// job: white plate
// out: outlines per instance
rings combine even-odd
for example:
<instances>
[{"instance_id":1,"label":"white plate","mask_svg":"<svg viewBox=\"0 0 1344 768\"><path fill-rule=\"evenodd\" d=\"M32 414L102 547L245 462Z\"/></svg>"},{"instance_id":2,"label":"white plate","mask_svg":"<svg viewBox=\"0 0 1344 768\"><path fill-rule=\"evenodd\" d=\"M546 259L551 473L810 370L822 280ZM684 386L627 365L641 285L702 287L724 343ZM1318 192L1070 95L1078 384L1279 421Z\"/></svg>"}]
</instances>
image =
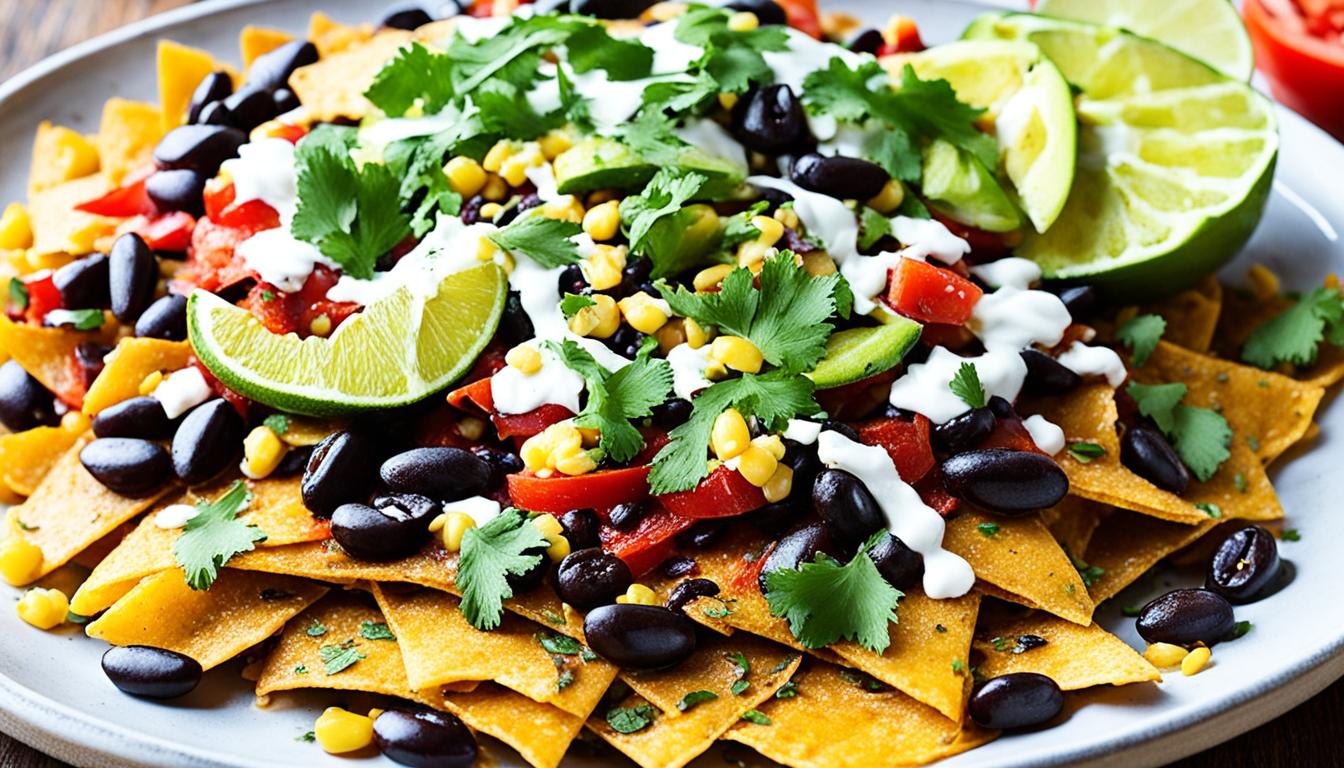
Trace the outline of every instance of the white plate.
<instances>
[{"instance_id":1,"label":"white plate","mask_svg":"<svg viewBox=\"0 0 1344 768\"><path fill-rule=\"evenodd\" d=\"M948 768L1063 765L1122 766L1158 765L1188 755L1251 729L1309 698L1344 673L1344 570L1338 567L1335 543L1344 540L1344 522L1327 478L1338 469L1344 409L1329 408L1320 417L1322 433L1313 451L1285 462L1273 473L1291 524L1304 531L1301 543L1284 543L1282 553L1299 567L1297 582L1271 600L1238 609L1238 618L1254 621L1255 629L1245 640L1218 646L1214 666L1195 678L1169 677L1168 682L1072 696L1069 721L1048 731L1006 738L942 764ZM327 693L276 697L277 703L264 713L253 706L250 685L236 676L236 666L214 673L192 696L165 706L120 695L101 674L98 660L105 646L76 632L42 633L20 623L12 610L0 610L0 728L33 746L79 766L249 767L385 765L381 758L355 759L327 757L316 746L297 742L322 706L342 697ZM103 100L112 95L155 100L154 41L163 36L236 60L238 29L249 23L302 31L310 11L321 8L339 20L367 21L382 5L365 0L220 0L191 6L115 32L51 58L0 87L0 201L23 198L32 131L43 118L93 132ZM1253 242L1227 274L1240 276L1254 260L1269 263L1294 287L1315 286L1328 271L1344 271L1344 249L1333 227L1344 227L1344 200L1334 193L1344 172L1344 148L1291 112L1282 109L1283 149L1270 211ZM907 0L897 8L856 0L829 3L880 23L892 9L917 18L929 43L953 39L981 8L942 0ZM1098 617L1105 626L1138 646L1132 622L1111 609ZM1117 601L1132 604L1166 588L1158 579ZM517 758L499 749L504 764L513 765ZM722 765L718 758L706 758L706 765Z\"/></svg>"}]
</instances>

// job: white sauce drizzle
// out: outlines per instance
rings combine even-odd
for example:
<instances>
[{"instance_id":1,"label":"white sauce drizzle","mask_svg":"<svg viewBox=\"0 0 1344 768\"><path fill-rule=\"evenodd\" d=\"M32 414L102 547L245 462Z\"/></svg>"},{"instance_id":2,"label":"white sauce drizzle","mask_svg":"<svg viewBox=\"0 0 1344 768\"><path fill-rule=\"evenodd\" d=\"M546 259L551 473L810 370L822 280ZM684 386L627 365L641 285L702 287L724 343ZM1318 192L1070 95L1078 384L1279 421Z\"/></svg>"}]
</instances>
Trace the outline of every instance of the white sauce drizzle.
<instances>
[{"instance_id":1,"label":"white sauce drizzle","mask_svg":"<svg viewBox=\"0 0 1344 768\"><path fill-rule=\"evenodd\" d=\"M1052 347L1059 343L1072 319L1066 307L1058 297L1048 292L1005 286L984 295L974 306L967 326L981 341L987 350L1016 352L1036 344Z\"/></svg>"},{"instance_id":2,"label":"white sauce drizzle","mask_svg":"<svg viewBox=\"0 0 1344 768\"><path fill-rule=\"evenodd\" d=\"M1122 359L1114 350L1106 347L1094 347L1075 341L1068 349L1056 358L1057 362L1081 376L1104 376L1108 384L1113 387L1118 387L1127 379L1128 374Z\"/></svg>"},{"instance_id":3,"label":"white sauce drizzle","mask_svg":"<svg viewBox=\"0 0 1344 768\"><path fill-rule=\"evenodd\" d=\"M707 344L695 349L686 343L681 343L667 352L666 359L673 371L673 389L677 397L688 400L697 392L709 387L712 383L705 377L705 371L712 361L709 354L710 348Z\"/></svg>"},{"instance_id":4,"label":"white sauce drizzle","mask_svg":"<svg viewBox=\"0 0 1344 768\"><path fill-rule=\"evenodd\" d=\"M854 298L854 313L866 315L874 311L878 306L874 299L884 293L887 287L890 270L895 269L903 256L895 252L883 252L873 256L860 255L845 261L840 268L841 275L849 282Z\"/></svg>"},{"instance_id":5,"label":"white sauce drizzle","mask_svg":"<svg viewBox=\"0 0 1344 768\"><path fill-rule=\"evenodd\" d=\"M696 147L710 155L731 161L744 171L748 168L746 149L714 120L702 118L688 121L685 125L674 130L675 135L692 146Z\"/></svg>"},{"instance_id":6,"label":"white sauce drizzle","mask_svg":"<svg viewBox=\"0 0 1344 768\"><path fill-rule=\"evenodd\" d=\"M200 370L193 366L182 369L171 374L159 384L152 394L153 399L158 400L170 420L175 419L213 397L213 392Z\"/></svg>"},{"instance_id":7,"label":"white sauce drizzle","mask_svg":"<svg viewBox=\"0 0 1344 768\"><path fill-rule=\"evenodd\" d=\"M1033 415L1024 419L1023 424L1038 448L1049 455L1054 456L1064 449L1066 442L1065 435L1062 428L1039 415Z\"/></svg>"},{"instance_id":8,"label":"white sauce drizzle","mask_svg":"<svg viewBox=\"0 0 1344 768\"><path fill-rule=\"evenodd\" d=\"M339 266L323 255L317 247L295 238L287 227L281 227L259 232L236 246L235 252L251 270L257 272L261 280L274 286L283 292L292 293L301 289L317 264L323 264L334 269Z\"/></svg>"},{"instance_id":9,"label":"white sauce drizzle","mask_svg":"<svg viewBox=\"0 0 1344 768\"><path fill-rule=\"evenodd\" d=\"M746 179L747 183L757 187L772 189L788 194L793 198L794 208L809 236L817 238L827 245L827 252L838 264L843 265L847 259L857 255L858 222L854 212L841 201L835 198L806 190L785 179L766 176L751 176Z\"/></svg>"},{"instance_id":10,"label":"white sauce drizzle","mask_svg":"<svg viewBox=\"0 0 1344 768\"><path fill-rule=\"evenodd\" d=\"M817 422L800 419L790 419L782 437L802 444L809 445L815 443L822 429L822 425Z\"/></svg>"},{"instance_id":11,"label":"white sauce drizzle","mask_svg":"<svg viewBox=\"0 0 1344 768\"><path fill-rule=\"evenodd\" d=\"M198 515L200 510L193 506L185 504L172 504L158 511L154 517L154 524L158 529L169 530L184 528L189 521Z\"/></svg>"},{"instance_id":12,"label":"white sauce drizzle","mask_svg":"<svg viewBox=\"0 0 1344 768\"><path fill-rule=\"evenodd\" d=\"M893 406L922 414L936 424L942 424L969 411L970 407L950 389L949 385L963 363L969 363L974 366L987 397L1000 396L1011 402L1017 398L1027 374L1026 365L1018 351L990 351L978 357L961 357L942 347L934 347L926 362L909 366L906 374L893 382L888 400Z\"/></svg>"},{"instance_id":13,"label":"white sauce drizzle","mask_svg":"<svg viewBox=\"0 0 1344 768\"><path fill-rule=\"evenodd\" d=\"M584 378L568 368L549 348L541 347L539 351L542 361L541 368L530 375L513 366L507 365L491 377L491 392L495 409L502 414L516 414L529 412L547 404L561 405L576 415L580 410L580 397L585 385Z\"/></svg>"},{"instance_id":14,"label":"white sauce drizzle","mask_svg":"<svg viewBox=\"0 0 1344 768\"><path fill-rule=\"evenodd\" d=\"M225 161L220 167L232 178L235 191L235 203L240 204L259 199L278 213L282 224L286 227L293 218L297 205L297 187L295 161L295 146L288 140L277 138L264 138L242 145L239 149L239 156Z\"/></svg>"},{"instance_id":15,"label":"white sauce drizzle","mask_svg":"<svg viewBox=\"0 0 1344 768\"><path fill-rule=\"evenodd\" d=\"M971 252L969 242L955 235L942 223L932 219L918 219L902 216L891 218L892 233L905 247L903 253L906 257L922 260L932 257L949 266Z\"/></svg>"},{"instance_id":16,"label":"white sauce drizzle","mask_svg":"<svg viewBox=\"0 0 1344 768\"><path fill-rule=\"evenodd\" d=\"M1042 273L1040 267L1032 261L1017 257L1010 257L970 268L970 273L993 288L1010 287L1024 291L1041 279Z\"/></svg>"}]
</instances>

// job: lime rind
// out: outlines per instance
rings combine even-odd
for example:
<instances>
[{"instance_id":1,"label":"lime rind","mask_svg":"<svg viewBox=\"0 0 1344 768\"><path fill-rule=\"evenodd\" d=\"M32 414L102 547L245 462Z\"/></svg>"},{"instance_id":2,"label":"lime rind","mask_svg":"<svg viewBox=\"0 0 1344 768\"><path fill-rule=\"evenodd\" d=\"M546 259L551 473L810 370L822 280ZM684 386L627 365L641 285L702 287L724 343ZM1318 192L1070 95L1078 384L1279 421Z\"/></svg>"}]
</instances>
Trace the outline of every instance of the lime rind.
<instances>
[{"instance_id":1,"label":"lime rind","mask_svg":"<svg viewBox=\"0 0 1344 768\"><path fill-rule=\"evenodd\" d=\"M833 333L826 346L826 353L813 372L806 374L815 384L818 389L828 389L843 386L878 374L897 366L919 338L923 327L918 322L891 314L886 325L850 329Z\"/></svg>"}]
</instances>

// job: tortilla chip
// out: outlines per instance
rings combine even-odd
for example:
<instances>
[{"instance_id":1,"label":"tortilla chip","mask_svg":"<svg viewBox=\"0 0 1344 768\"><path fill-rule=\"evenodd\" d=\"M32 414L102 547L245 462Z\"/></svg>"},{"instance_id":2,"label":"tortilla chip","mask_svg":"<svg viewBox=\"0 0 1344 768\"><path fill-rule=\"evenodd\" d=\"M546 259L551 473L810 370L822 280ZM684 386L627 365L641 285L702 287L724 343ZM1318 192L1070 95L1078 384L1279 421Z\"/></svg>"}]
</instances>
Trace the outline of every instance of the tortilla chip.
<instances>
[{"instance_id":1,"label":"tortilla chip","mask_svg":"<svg viewBox=\"0 0 1344 768\"><path fill-rule=\"evenodd\" d=\"M1140 514L1118 510L1101 522L1084 556L1087 563L1094 568L1101 569L1101 574L1088 589L1097 604L1109 599L1134 582L1164 558L1196 541L1218 525L1218 521L1206 520L1194 526L1171 523Z\"/></svg>"},{"instance_id":2,"label":"tortilla chip","mask_svg":"<svg viewBox=\"0 0 1344 768\"><path fill-rule=\"evenodd\" d=\"M114 97L105 103L96 142L104 175L113 186L119 186L128 172L139 170L148 166L153 162L152 151L163 135L163 114L159 106Z\"/></svg>"},{"instance_id":3,"label":"tortilla chip","mask_svg":"<svg viewBox=\"0 0 1344 768\"><path fill-rule=\"evenodd\" d=\"M1013 518L988 515L969 506L947 524L943 547L967 559L979 579L1015 596L1015 601L1045 610L1072 622L1084 625L1090 624L1094 606L1080 575L1068 556L1036 515Z\"/></svg>"},{"instance_id":4,"label":"tortilla chip","mask_svg":"<svg viewBox=\"0 0 1344 768\"><path fill-rule=\"evenodd\" d=\"M11 517L22 521L29 529L11 532L37 545L43 551L43 564L39 575L46 575L67 562L78 553L153 505L156 500L171 490L168 484L145 498L128 498L108 490L85 470L79 459L79 452L93 438L90 434L82 437L62 456L25 503L8 511Z\"/></svg>"},{"instance_id":5,"label":"tortilla chip","mask_svg":"<svg viewBox=\"0 0 1344 768\"><path fill-rule=\"evenodd\" d=\"M363 95L376 75L410 37L410 33L398 30L383 30L370 41L323 58L314 64L300 68L290 77L290 86L300 98L309 116L315 121L329 121L339 117L362 118L372 107Z\"/></svg>"},{"instance_id":6,"label":"tortilla chip","mask_svg":"<svg viewBox=\"0 0 1344 768\"><path fill-rule=\"evenodd\" d=\"M44 122L39 125L35 136L29 172L29 190L30 196L74 179L79 179L97 173L100 167L97 148L87 139L73 129Z\"/></svg>"},{"instance_id":7,"label":"tortilla chip","mask_svg":"<svg viewBox=\"0 0 1344 768\"><path fill-rule=\"evenodd\" d=\"M47 389L67 399L77 399L83 390L82 382L76 380L72 362L76 347L85 342L105 343L114 337L114 330L108 326L95 332L84 332L63 328L46 328L16 323L0 315L0 349L4 350Z\"/></svg>"},{"instance_id":8,"label":"tortilla chip","mask_svg":"<svg viewBox=\"0 0 1344 768\"><path fill-rule=\"evenodd\" d=\"M6 434L0 438L0 480L7 489L20 496L24 497L32 495L45 477L61 458L80 437L80 432L62 427L38 427L20 433Z\"/></svg>"},{"instance_id":9,"label":"tortilla chip","mask_svg":"<svg viewBox=\"0 0 1344 768\"><path fill-rule=\"evenodd\" d=\"M1164 340L1196 352L1207 353L1211 347L1223 305L1223 288L1215 275L1209 275L1196 286L1156 303L1147 305L1139 309L1140 313L1158 314L1168 322L1163 336Z\"/></svg>"},{"instance_id":10,"label":"tortilla chip","mask_svg":"<svg viewBox=\"0 0 1344 768\"><path fill-rule=\"evenodd\" d=\"M250 25L245 25L240 32L240 48L242 63L245 68L250 67L257 58L295 39L293 35L281 30Z\"/></svg>"},{"instance_id":11,"label":"tortilla chip","mask_svg":"<svg viewBox=\"0 0 1344 768\"><path fill-rule=\"evenodd\" d=\"M771 723L767 725L741 721L725 734L726 739L747 745L766 757L791 768L870 768L874 766L922 765L990 742L997 734L968 724L964 727L897 691L870 691L846 679L844 671L832 665L813 662L795 675L796 697L766 700L758 709Z\"/></svg>"},{"instance_id":12,"label":"tortilla chip","mask_svg":"<svg viewBox=\"0 0 1344 768\"><path fill-rule=\"evenodd\" d=\"M78 211L74 207L100 197L111 189L107 179L101 175L93 175L54 185L32 194L29 205L34 235L33 253L39 256L54 254L85 255L95 251L99 240L113 235L118 220Z\"/></svg>"},{"instance_id":13,"label":"tortilla chip","mask_svg":"<svg viewBox=\"0 0 1344 768\"><path fill-rule=\"evenodd\" d=\"M1040 511L1040 516L1042 521L1067 553L1074 555L1085 552L1092 536L1103 518L1111 512L1111 507L1070 495L1054 507Z\"/></svg>"},{"instance_id":14,"label":"tortilla chip","mask_svg":"<svg viewBox=\"0 0 1344 768\"><path fill-rule=\"evenodd\" d=\"M984 610L976 632L975 649L982 657L976 661L979 672L990 678L1018 672L1034 672L1050 677L1064 690L1078 690L1101 685L1125 685L1134 683L1159 681L1161 676L1157 669L1126 643L1095 624L1081 626L1038 611L1024 612L1004 606ZM1025 634L1043 638L1047 644L1022 651L1017 639Z\"/></svg>"},{"instance_id":15,"label":"tortilla chip","mask_svg":"<svg viewBox=\"0 0 1344 768\"><path fill-rule=\"evenodd\" d=\"M583 726L584 719L567 713L553 706L536 702L498 685L486 682L470 692L444 694L442 707L456 715L471 728L494 737L514 748L529 763L537 768L556 768Z\"/></svg>"},{"instance_id":16,"label":"tortilla chip","mask_svg":"<svg viewBox=\"0 0 1344 768\"><path fill-rule=\"evenodd\" d=\"M577 656L551 655L540 642L546 631L537 625L506 613L499 628L485 633L472 627L461 613L457 597L434 590L422 590L409 594L398 594L374 584L371 589L399 640L409 682L416 691L462 680L491 680L539 702L548 703L578 717L588 717L618 673L617 667L595 658L586 662Z\"/></svg>"},{"instance_id":17,"label":"tortilla chip","mask_svg":"<svg viewBox=\"0 0 1344 768\"><path fill-rule=\"evenodd\" d=\"M631 733L618 733L606 720L607 712L595 713L588 723L588 728L643 768L681 768L711 747L713 743L746 714L774 696L799 667L802 656L760 639L740 635L734 638L716 638L704 645L687 661L670 671L630 675L628 681L636 692L617 706L628 708L651 704L662 710L648 727ZM679 711L677 705L685 695L694 691L707 691L717 696ZM751 668L745 676L730 654L741 654ZM738 695L730 690L738 680L746 680L749 686Z\"/></svg>"},{"instance_id":18,"label":"tortilla chip","mask_svg":"<svg viewBox=\"0 0 1344 768\"><path fill-rule=\"evenodd\" d=\"M189 47L167 40L161 39L158 44L157 55L158 90L162 114L162 127L165 132L181 125L185 122L188 107L194 91L205 77L221 68L212 55L205 51Z\"/></svg>"},{"instance_id":19,"label":"tortilla chip","mask_svg":"<svg viewBox=\"0 0 1344 768\"><path fill-rule=\"evenodd\" d=\"M367 24L356 26L341 24L320 11L311 15L307 38L315 44L322 58L344 51L352 46L366 42L373 37L373 28Z\"/></svg>"},{"instance_id":20,"label":"tortilla chip","mask_svg":"<svg viewBox=\"0 0 1344 768\"><path fill-rule=\"evenodd\" d=\"M85 415L93 416L110 406L140 395L140 386L147 377L156 372L171 372L187 367L193 353L189 343L168 341L159 339L127 337L121 340L106 361L104 369L90 386L82 404Z\"/></svg>"},{"instance_id":21,"label":"tortilla chip","mask_svg":"<svg viewBox=\"0 0 1344 768\"><path fill-rule=\"evenodd\" d=\"M1214 342L1214 349L1221 356L1231 360L1240 360L1242 346L1253 332L1294 305L1296 300L1281 295L1265 297L1244 290L1227 290L1225 309L1220 319ZM1344 379L1344 348L1325 343L1320 345L1317 360L1313 365L1291 371L1291 376L1300 381L1320 387L1329 387Z\"/></svg>"},{"instance_id":22,"label":"tortilla chip","mask_svg":"<svg viewBox=\"0 0 1344 768\"><path fill-rule=\"evenodd\" d=\"M191 657L209 669L237 656L280 630L285 623L327 592L328 587L289 577L224 570L208 590L195 591L189 588L180 570L172 569L143 581L87 627L87 635L117 645L146 645L175 651Z\"/></svg>"}]
</instances>

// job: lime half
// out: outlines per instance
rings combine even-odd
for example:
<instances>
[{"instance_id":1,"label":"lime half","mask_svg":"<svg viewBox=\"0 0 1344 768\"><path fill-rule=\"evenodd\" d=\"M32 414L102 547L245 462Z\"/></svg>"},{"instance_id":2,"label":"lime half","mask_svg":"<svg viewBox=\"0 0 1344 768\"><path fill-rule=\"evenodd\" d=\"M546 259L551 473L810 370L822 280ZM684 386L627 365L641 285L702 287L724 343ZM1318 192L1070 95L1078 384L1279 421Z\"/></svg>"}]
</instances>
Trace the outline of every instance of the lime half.
<instances>
[{"instance_id":1,"label":"lime half","mask_svg":"<svg viewBox=\"0 0 1344 768\"><path fill-rule=\"evenodd\" d=\"M1037 9L1041 14L1124 29L1162 42L1212 66L1229 77L1245 82L1249 80L1254 69L1254 54L1250 40L1238 11L1230 0L1042 0Z\"/></svg>"},{"instance_id":2,"label":"lime half","mask_svg":"<svg viewBox=\"0 0 1344 768\"><path fill-rule=\"evenodd\" d=\"M1021 41L995 40L974 40L941 45L911 56L891 57L889 66L902 67L909 62L922 79L947 79L961 100L986 110L994 122L1000 147L1001 169L1017 192L1017 202L1039 233L1051 227L1065 205L1074 177L1077 136L1076 119L1070 87L1056 66L1033 44Z\"/></svg>"},{"instance_id":3,"label":"lime half","mask_svg":"<svg viewBox=\"0 0 1344 768\"><path fill-rule=\"evenodd\" d=\"M1080 122L1079 155L1074 187L1062 215L1045 234L1029 234L1017 254L1037 261L1048 278L1089 280L1124 296L1139 298L1177 291L1219 267L1238 252L1258 223L1268 197L1279 144L1274 106L1256 91L1161 43L1116 29L1023 14L982 17L966 32L970 36L1027 40L1039 46L1081 94L1075 105Z\"/></svg>"},{"instance_id":4,"label":"lime half","mask_svg":"<svg viewBox=\"0 0 1344 768\"><path fill-rule=\"evenodd\" d=\"M895 367L919 338L922 328L919 323L900 316L891 315L888 324L845 330L833 334L826 345L826 353L813 372L805 375L812 379L818 389L829 389L859 381Z\"/></svg>"},{"instance_id":5,"label":"lime half","mask_svg":"<svg viewBox=\"0 0 1344 768\"><path fill-rule=\"evenodd\" d=\"M496 264L485 264L446 276L430 298L404 286L345 322L328 338L272 334L252 314L202 290L193 293L188 302L189 335L193 348L206 367L227 386L256 401L284 411L309 415L327 415L411 404L449 385L466 371L494 334L507 297L507 277Z\"/></svg>"}]
</instances>

